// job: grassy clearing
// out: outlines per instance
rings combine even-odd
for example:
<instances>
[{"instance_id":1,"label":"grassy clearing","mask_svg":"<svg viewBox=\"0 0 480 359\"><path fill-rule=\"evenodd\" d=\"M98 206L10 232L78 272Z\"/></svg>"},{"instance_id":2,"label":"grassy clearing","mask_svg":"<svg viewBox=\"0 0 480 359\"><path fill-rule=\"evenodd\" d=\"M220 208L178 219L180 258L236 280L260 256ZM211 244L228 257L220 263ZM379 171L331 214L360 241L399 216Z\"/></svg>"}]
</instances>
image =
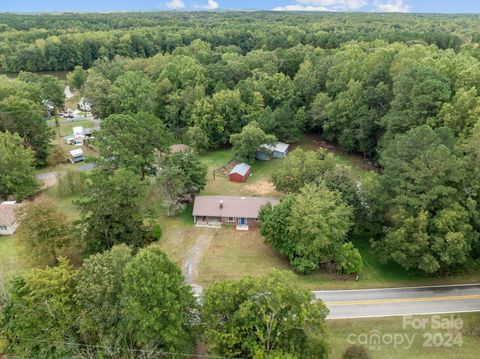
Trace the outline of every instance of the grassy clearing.
<instances>
[{"instance_id":1,"label":"grassy clearing","mask_svg":"<svg viewBox=\"0 0 480 359\"><path fill-rule=\"evenodd\" d=\"M413 343L411 347L407 349L402 345L397 345L396 349L393 344L389 345L384 344L379 347L372 346L369 351L373 359L381 359L385 358L394 359L414 358L431 359L443 358L446 359L470 359L479 358L478 349L480 346L480 313L467 313L463 314L457 314L453 317L463 320L463 329L460 330L463 344L459 346L450 347L426 347L423 345L426 339L424 336L426 332L437 333L442 334L441 338L445 338L450 335L456 336L457 330L450 331L444 330L431 330L431 324L432 316L417 316L420 318L429 320L425 330L416 330L409 326L404 329L403 321L403 317L376 318L345 320L331 320L327 322L328 327L331 338L331 342L332 350L330 358L335 359L341 358L344 351L349 346L348 335L354 334L349 338L353 340L360 334L364 333L369 334L374 330L378 331L380 335L389 334L397 334L398 337L408 335L409 339L413 338ZM450 315L442 315L441 318L448 318Z\"/></svg>"},{"instance_id":2,"label":"grassy clearing","mask_svg":"<svg viewBox=\"0 0 480 359\"><path fill-rule=\"evenodd\" d=\"M226 195L251 195L274 196L281 196L269 181L270 177L277 168L281 166L282 160L276 159L269 161L256 161L252 166L251 172L252 174L245 183L234 183L229 181L227 177L213 174L213 170L221 166L229 163L232 157L232 150L217 150L201 156L202 162L207 165L208 169L207 178L207 184L202 194L209 195L215 195L219 194Z\"/></svg>"}]
</instances>

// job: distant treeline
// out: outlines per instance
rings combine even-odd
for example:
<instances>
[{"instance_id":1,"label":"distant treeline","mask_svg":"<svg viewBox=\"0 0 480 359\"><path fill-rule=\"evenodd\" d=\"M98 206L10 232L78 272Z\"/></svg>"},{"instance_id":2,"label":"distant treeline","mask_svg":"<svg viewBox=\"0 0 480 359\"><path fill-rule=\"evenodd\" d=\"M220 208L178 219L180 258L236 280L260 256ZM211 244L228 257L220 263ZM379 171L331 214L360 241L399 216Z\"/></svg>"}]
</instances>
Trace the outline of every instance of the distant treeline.
<instances>
[{"instance_id":1,"label":"distant treeline","mask_svg":"<svg viewBox=\"0 0 480 359\"><path fill-rule=\"evenodd\" d=\"M161 13L59 14L26 15L12 14L0 14L0 72L72 70L74 66L90 67L97 58L113 59L117 55L128 57L150 57L158 53L168 53L178 47L189 45L195 39L206 41L213 47L235 46L243 55L255 49L273 50L279 48L288 48L301 44L327 49L339 48L343 44L350 41L372 41L380 39L389 43L395 42L433 44L442 49L460 50L461 46L480 41L480 36L475 32L480 16L455 15L445 16L436 15L336 14L292 14L263 12L187 13Z\"/></svg>"}]
</instances>

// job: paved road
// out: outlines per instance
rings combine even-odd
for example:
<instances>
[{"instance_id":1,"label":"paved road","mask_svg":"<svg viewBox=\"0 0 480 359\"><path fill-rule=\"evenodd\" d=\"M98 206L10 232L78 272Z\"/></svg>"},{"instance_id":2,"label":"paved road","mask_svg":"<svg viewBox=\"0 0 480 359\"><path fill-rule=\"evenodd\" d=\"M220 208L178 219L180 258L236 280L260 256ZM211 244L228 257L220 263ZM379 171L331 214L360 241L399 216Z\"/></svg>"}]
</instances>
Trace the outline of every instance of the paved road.
<instances>
[{"instance_id":1,"label":"paved road","mask_svg":"<svg viewBox=\"0 0 480 359\"><path fill-rule=\"evenodd\" d=\"M397 316L404 315L467 312L480 311L480 288L480 284L418 287L353 290L313 291L314 295L325 302L330 311L328 319Z\"/></svg>"},{"instance_id":2,"label":"paved road","mask_svg":"<svg viewBox=\"0 0 480 359\"><path fill-rule=\"evenodd\" d=\"M54 176L56 176L64 172L58 172L54 171L52 172L48 172L37 174L36 177L37 179L42 181ZM91 170L96 167L96 163L86 163L75 168L75 170L79 172L87 171Z\"/></svg>"}]
</instances>

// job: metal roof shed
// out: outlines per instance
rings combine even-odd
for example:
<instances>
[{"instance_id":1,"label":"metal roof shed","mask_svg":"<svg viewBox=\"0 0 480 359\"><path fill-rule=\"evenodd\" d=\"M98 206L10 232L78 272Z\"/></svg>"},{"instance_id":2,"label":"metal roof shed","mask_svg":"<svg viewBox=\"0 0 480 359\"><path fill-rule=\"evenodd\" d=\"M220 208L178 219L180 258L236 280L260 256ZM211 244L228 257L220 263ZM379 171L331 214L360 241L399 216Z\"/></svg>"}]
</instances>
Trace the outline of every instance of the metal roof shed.
<instances>
[{"instance_id":1,"label":"metal roof shed","mask_svg":"<svg viewBox=\"0 0 480 359\"><path fill-rule=\"evenodd\" d=\"M251 173L251 168L248 164L243 163L239 164L238 164L230 171L229 176L229 180L232 182L244 182L247 180Z\"/></svg>"}]
</instances>

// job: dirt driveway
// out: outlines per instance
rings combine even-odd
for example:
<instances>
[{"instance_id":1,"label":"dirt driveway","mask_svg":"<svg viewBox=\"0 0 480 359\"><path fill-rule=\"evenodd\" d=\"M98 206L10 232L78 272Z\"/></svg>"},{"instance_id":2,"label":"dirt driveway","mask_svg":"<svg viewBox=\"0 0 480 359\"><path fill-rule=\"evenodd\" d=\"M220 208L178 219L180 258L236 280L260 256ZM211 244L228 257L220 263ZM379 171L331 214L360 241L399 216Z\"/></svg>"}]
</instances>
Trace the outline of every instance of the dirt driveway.
<instances>
[{"instance_id":1,"label":"dirt driveway","mask_svg":"<svg viewBox=\"0 0 480 359\"><path fill-rule=\"evenodd\" d=\"M194 279L198 273L198 266L201 260L203 255L208 248L211 242L215 235L216 231L215 229L211 229L208 231L203 231L197 237L194 245L188 251L183 262L182 267L182 271L185 277L185 281L193 287L195 294L201 294L202 287L194 283Z\"/></svg>"}]
</instances>

